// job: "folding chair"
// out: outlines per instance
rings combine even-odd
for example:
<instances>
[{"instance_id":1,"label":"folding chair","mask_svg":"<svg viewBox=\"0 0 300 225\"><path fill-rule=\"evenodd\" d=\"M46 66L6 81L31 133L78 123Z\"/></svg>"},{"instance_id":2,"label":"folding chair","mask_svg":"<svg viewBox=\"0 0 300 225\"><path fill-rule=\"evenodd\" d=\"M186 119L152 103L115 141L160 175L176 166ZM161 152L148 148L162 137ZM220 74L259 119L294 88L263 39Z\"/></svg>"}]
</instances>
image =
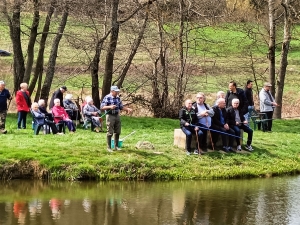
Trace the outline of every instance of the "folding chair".
<instances>
[{"instance_id":1,"label":"folding chair","mask_svg":"<svg viewBox=\"0 0 300 225\"><path fill-rule=\"evenodd\" d=\"M55 124L57 128L60 133L65 133L65 126L66 126L64 121L62 120L61 116L54 116L52 113L53 118L60 118L61 120L59 122L55 123Z\"/></svg>"},{"instance_id":2,"label":"folding chair","mask_svg":"<svg viewBox=\"0 0 300 225\"><path fill-rule=\"evenodd\" d=\"M34 131L35 136L36 135L38 135L40 130L41 130L41 128L45 129L46 132L44 133L50 133L50 128L45 122L45 117L44 119L38 118L37 119L31 109L30 112L31 112L33 119L32 127Z\"/></svg>"},{"instance_id":3,"label":"folding chair","mask_svg":"<svg viewBox=\"0 0 300 225\"><path fill-rule=\"evenodd\" d=\"M259 131L260 130L262 126L262 130L265 131L265 129L267 121L267 117L266 113L261 113L257 111L253 110L250 116L251 116L251 120L253 123L253 127L255 131L257 126Z\"/></svg>"}]
</instances>

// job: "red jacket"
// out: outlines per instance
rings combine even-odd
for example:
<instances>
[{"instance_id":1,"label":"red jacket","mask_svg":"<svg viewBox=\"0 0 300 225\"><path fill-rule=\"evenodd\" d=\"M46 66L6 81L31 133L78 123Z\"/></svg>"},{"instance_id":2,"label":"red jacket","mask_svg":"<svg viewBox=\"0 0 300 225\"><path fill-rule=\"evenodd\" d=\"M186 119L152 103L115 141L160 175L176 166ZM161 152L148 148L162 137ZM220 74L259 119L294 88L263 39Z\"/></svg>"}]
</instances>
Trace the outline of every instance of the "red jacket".
<instances>
[{"instance_id":1,"label":"red jacket","mask_svg":"<svg viewBox=\"0 0 300 225\"><path fill-rule=\"evenodd\" d=\"M28 112L30 111L30 107L27 103L24 96L23 97L23 93L20 89L18 92L17 90L16 97L17 110L20 111L24 111ZM26 91L26 93L30 101L30 96L28 91Z\"/></svg>"},{"instance_id":2,"label":"red jacket","mask_svg":"<svg viewBox=\"0 0 300 225\"><path fill-rule=\"evenodd\" d=\"M69 117L67 113L63 107L59 106L53 106L52 111L52 113L54 117L54 122L57 123L62 120L66 120L70 118Z\"/></svg>"}]
</instances>

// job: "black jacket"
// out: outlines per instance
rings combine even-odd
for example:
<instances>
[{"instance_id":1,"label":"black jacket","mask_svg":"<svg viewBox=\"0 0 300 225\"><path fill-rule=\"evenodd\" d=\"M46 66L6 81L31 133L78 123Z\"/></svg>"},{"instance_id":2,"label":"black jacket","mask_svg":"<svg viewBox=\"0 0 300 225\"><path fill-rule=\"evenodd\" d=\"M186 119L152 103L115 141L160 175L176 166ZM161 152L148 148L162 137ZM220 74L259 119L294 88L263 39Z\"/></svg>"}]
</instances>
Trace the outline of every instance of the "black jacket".
<instances>
[{"instance_id":1,"label":"black jacket","mask_svg":"<svg viewBox=\"0 0 300 225\"><path fill-rule=\"evenodd\" d=\"M226 109L227 113L228 123L229 127L232 127L236 125L235 116L235 111L232 106L228 108L227 107L227 111ZM245 121L244 113L243 115L239 110L239 115L242 123L243 122Z\"/></svg>"},{"instance_id":2,"label":"black jacket","mask_svg":"<svg viewBox=\"0 0 300 225\"><path fill-rule=\"evenodd\" d=\"M198 121L198 118L196 113L194 109L192 107L191 111L188 111L186 107L183 107L179 112L180 127L186 126L185 125L186 122L193 125L197 125Z\"/></svg>"},{"instance_id":3,"label":"black jacket","mask_svg":"<svg viewBox=\"0 0 300 225\"><path fill-rule=\"evenodd\" d=\"M222 122L221 124L220 117L220 110L218 106L214 106L212 107L214 111L214 116L212 118L212 126L224 127L224 125ZM227 113L225 107L224 109L223 107L222 112L224 119L226 125L227 122L228 124L228 118Z\"/></svg>"},{"instance_id":4,"label":"black jacket","mask_svg":"<svg viewBox=\"0 0 300 225\"><path fill-rule=\"evenodd\" d=\"M54 92L50 101L49 105L49 109L52 109L54 105L54 101L56 98L60 99L60 106L64 107L63 102L63 94L60 90L60 88Z\"/></svg>"},{"instance_id":5,"label":"black jacket","mask_svg":"<svg viewBox=\"0 0 300 225\"><path fill-rule=\"evenodd\" d=\"M227 93L225 97L226 104L226 108L228 108L233 105L231 103L232 99L236 98L239 99L239 105L238 109L242 112L240 113L246 114L248 111L248 104L249 104L244 91L243 89L237 88L236 91L236 93L232 93L231 91L227 91Z\"/></svg>"},{"instance_id":6,"label":"black jacket","mask_svg":"<svg viewBox=\"0 0 300 225\"><path fill-rule=\"evenodd\" d=\"M249 106L253 106L254 104L253 97L253 93L252 88L248 88L246 87L244 91L245 93L245 95L247 99Z\"/></svg>"}]
</instances>

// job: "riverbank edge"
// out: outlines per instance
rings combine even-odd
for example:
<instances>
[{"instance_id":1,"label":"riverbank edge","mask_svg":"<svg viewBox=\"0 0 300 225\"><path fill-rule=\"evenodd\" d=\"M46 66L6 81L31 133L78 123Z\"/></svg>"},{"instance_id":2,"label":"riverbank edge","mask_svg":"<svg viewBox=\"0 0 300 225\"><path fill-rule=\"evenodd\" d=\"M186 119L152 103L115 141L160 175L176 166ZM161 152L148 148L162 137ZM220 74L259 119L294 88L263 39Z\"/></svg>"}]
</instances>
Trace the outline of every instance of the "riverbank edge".
<instances>
[{"instance_id":1,"label":"riverbank edge","mask_svg":"<svg viewBox=\"0 0 300 225\"><path fill-rule=\"evenodd\" d=\"M101 181L116 180L120 181L125 180L142 180L146 181L177 180L197 180L206 179L210 180L217 179L237 179L260 178L267 178L279 176L294 175L300 174L300 168L292 168L290 169L278 167L278 171L270 171L266 173L255 174L241 170L241 172L232 174L227 172L223 174L221 172L218 177L210 178L206 176L199 176L199 174L189 174L178 176L178 174L167 169L162 171L149 173L148 176L143 175L137 172L125 173L120 174L118 168L112 167L105 170L96 170L88 172L86 171L79 172L75 168L72 172L71 168L66 169L66 165L62 165L61 169L50 170L40 165L38 161L34 160L20 160L13 163L6 163L0 166L0 180L13 180L17 179L32 180L49 180L72 181L92 181L90 180ZM131 167L131 171L139 171L139 168ZM148 171L152 171L150 167Z\"/></svg>"}]
</instances>

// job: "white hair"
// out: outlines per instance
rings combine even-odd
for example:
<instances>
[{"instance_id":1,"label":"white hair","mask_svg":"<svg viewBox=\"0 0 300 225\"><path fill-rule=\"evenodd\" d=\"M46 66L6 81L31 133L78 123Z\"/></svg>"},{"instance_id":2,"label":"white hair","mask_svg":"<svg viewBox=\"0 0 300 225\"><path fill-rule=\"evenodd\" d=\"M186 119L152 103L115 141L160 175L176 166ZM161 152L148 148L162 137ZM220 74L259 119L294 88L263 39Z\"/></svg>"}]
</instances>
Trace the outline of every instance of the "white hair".
<instances>
[{"instance_id":1,"label":"white hair","mask_svg":"<svg viewBox=\"0 0 300 225\"><path fill-rule=\"evenodd\" d=\"M220 95L225 95L225 92L223 91L218 91L217 94L217 98L220 98L222 96Z\"/></svg>"},{"instance_id":2,"label":"white hair","mask_svg":"<svg viewBox=\"0 0 300 225\"><path fill-rule=\"evenodd\" d=\"M37 106L38 108L38 103L37 102L33 102L31 106L32 109Z\"/></svg>"},{"instance_id":3,"label":"white hair","mask_svg":"<svg viewBox=\"0 0 300 225\"><path fill-rule=\"evenodd\" d=\"M5 83L2 79L0 82L0 85L5 85Z\"/></svg>"},{"instance_id":4,"label":"white hair","mask_svg":"<svg viewBox=\"0 0 300 225\"><path fill-rule=\"evenodd\" d=\"M89 96L85 99L87 103L93 102L93 99Z\"/></svg>"},{"instance_id":5,"label":"white hair","mask_svg":"<svg viewBox=\"0 0 300 225\"><path fill-rule=\"evenodd\" d=\"M220 102L223 101L225 102L225 99L224 98L220 98L218 99L217 99L216 103L218 106Z\"/></svg>"},{"instance_id":6,"label":"white hair","mask_svg":"<svg viewBox=\"0 0 300 225\"><path fill-rule=\"evenodd\" d=\"M72 94L67 94L65 97L65 99L70 100L72 99Z\"/></svg>"},{"instance_id":7,"label":"white hair","mask_svg":"<svg viewBox=\"0 0 300 225\"><path fill-rule=\"evenodd\" d=\"M56 98L55 100L54 98L54 105L56 103L60 103L60 99Z\"/></svg>"},{"instance_id":8,"label":"white hair","mask_svg":"<svg viewBox=\"0 0 300 225\"><path fill-rule=\"evenodd\" d=\"M240 102L239 99L235 98L233 99L232 100L232 104L235 103L239 103Z\"/></svg>"},{"instance_id":9,"label":"white hair","mask_svg":"<svg viewBox=\"0 0 300 225\"><path fill-rule=\"evenodd\" d=\"M45 100L44 99L40 99L38 102L38 104L39 106L43 104L45 104Z\"/></svg>"}]
</instances>

